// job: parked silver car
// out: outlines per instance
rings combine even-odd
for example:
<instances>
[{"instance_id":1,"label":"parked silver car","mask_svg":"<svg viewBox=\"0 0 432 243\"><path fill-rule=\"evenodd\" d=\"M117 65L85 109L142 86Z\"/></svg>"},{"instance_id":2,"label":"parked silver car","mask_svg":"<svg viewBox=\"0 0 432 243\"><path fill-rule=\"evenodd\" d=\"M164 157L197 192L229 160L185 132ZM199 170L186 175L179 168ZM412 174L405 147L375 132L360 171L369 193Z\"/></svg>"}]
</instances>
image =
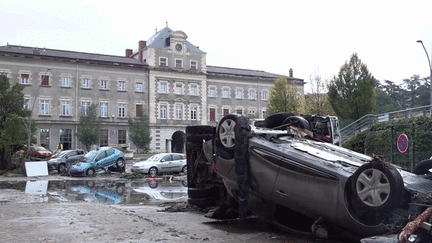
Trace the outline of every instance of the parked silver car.
<instances>
[{"instance_id":1,"label":"parked silver car","mask_svg":"<svg viewBox=\"0 0 432 243\"><path fill-rule=\"evenodd\" d=\"M76 150L65 150L52 155L51 159L47 161L48 163L48 168L50 171L53 170L57 170L59 173L66 169L68 165L69 165L77 161L78 161L85 156L86 152L84 150L78 149L74 149Z\"/></svg>"},{"instance_id":2,"label":"parked silver car","mask_svg":"<svg viewBox=\"0 0 432 243\"><path fill-rule=\"evenodd\" d=\"M176 153L163 153L157 154L152 156L146 160L134 164L131 169L131 172L142 172L140 173L155 175L159 173L177 173L181 172L186 173L187 171L186 161L186 157L184 154Z\"/></svg>"}]
</instances>

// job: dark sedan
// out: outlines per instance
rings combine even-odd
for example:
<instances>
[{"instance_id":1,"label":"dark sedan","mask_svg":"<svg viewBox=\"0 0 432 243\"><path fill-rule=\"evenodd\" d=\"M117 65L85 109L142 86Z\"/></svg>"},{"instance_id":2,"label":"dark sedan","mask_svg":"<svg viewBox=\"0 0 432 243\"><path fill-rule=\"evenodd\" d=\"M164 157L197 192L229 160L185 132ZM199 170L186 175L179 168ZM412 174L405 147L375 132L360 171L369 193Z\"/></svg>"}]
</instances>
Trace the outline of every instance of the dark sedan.
<instances>
[{"instance_id":1,"label":"dark sedan","mask_svg":"<svg viewBox=\"0 0 432 243\"><path fill-rule=\"evenodd\" d=\"M85 156L86 152L84 150L78 149L74 149L76 150L65 150L52 155L51 159L49 160L48 161L48 168L51 172L51 170L56 170L60 173L73 163L77 161L78 161Z\"/></svg>"}]
</instances>

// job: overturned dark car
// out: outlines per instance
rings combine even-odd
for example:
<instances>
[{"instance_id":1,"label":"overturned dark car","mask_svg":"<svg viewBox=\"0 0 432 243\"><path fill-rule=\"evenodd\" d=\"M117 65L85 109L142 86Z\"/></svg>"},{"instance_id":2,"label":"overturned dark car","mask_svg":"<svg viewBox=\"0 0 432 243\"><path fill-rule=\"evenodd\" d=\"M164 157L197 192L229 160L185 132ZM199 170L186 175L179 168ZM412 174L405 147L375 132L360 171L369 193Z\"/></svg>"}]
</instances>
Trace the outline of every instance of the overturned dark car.
<instances>
[{"instance_id":1,"label":"overturned dark car","mask_svg":"<svg viewBox=\"0 0 432 243\"><path fill-rule=\"evenodd\" d=\"M244 218L251 212L260 216L272 224L288 231L324 238L331 237L354 240L380 235L386 235L386 240L393 239L405 243L410 236L409 242L432 242L431 224L432 198L432 160L422 161L412 173L385 162L379 156L371 157L348 150L339 146L340 136L336 117L328 116L300 116L290 113L271 115L258 126L250 125L248 120L243 116L231 114L222 117L217 127L207 126L190 126L186 128L189 203L200 206L220 205L213 216L221 219L235 208L237 213L235 217ZM373 237L363 242L375 242ZM411 221L411 227L404 227Z\"/></svg>"}]
</instances>

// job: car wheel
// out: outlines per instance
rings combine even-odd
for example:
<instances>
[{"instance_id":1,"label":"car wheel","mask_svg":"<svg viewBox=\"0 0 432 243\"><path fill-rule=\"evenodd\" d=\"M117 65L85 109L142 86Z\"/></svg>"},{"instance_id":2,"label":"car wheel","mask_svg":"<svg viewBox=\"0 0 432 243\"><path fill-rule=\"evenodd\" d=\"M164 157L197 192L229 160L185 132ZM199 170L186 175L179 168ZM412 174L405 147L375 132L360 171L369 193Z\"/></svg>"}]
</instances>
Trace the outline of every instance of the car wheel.
<instances>
[{"instance_id":1,"label":"car wheel","mask_svg":"<svg viewBox=\"0 0 432 243\"><path fill-rule=\"evenodd\" d=\"M269 116L265 118L264 125L267 128L274 128L283 125L283 122L289 117L297 115L294 113L277 113L279 114L274 114Z\"/></svg>"},{"instance_id":2,"label":"car wheel","mask_svg":"<svg viewBox=\"0 0 432 243\"><path fill-rule=\"evenodd\" d=\"M355 201L363 208L376 211L381 210L387 210L393 208L400 202L404 192L404 186L402 177L396 169L390 165L380 163L373 162L362 165L352 176L352 184L351 184Z\"/></svg>"},{"instance_id":3,"label":"car wheel","mask_svg":"<svg viewBox=\"0 0 432 243\"><path fill-rule=\"evenodd\" d=\"M95 174L95 170L93 168L89 168L86 173L88 176L93 176Z\"/></svg>"},{"instance_id":4,"label":"car wheel","mask_svg":"<svg viewBox=\"0 0 432 243\"><path fill-rule=\"evenodd\" d=\"M116 187L116 193L121 196L125 193L125 186L122 184L118 184Z\"/></svg>"},{"instance_id":5,"label":"car wheel","mask_svg":"<svg viewBox=\"0 0 432 243\"><path fill-rule=\"evenodd\" d=\"M218 140L224 149L226 149L230 151L232 151L235 144L235 127L237 123L237 115L230 114L225 116L220 120L218 127L217 134Z\"/></svg>"},{"instance_id":6,"label":"car wheel","mask_svg":"<svg viewBox=\"0 0 432 243\"><path fill-rule=\"evenodd\" d=\"M181 172L186 173L187 173L187 166L186 165L184 166L183 167L182 169Z\"/></svg>"},{"instance_id":7,"label":"car wheel","mask_svg":"<svg viewBox=\"0 0 432 243\"><path fill-rule=\"evenodd\" d=\"M428 159L429 160L424 160L419 163L414 167L413 172L414 174L419 175L423 175L432 174L432 160Z\"/></svg>"},{"instance_id":8,"label":"car wheel","mask_svg":"<svg viewBox=\"0 0 432 243\"><path fill-rule=\"evenodd\" d=\"M296 127L300 127L299 128L311 130L309 122L304 118L300 116L291 116L289 117L288 117L284 120L282 125L289 124L290 124Z\"/></svg>"},{"instance_id":9,"label":"car wheel","mask_svg":"<svg viewBox=\"0 0 432 243\"><path fill-rule=\"evenodd\" d=\"M58 173L61 173L65 171L66 169L66 167L64 163L62 163L58 165Z\"/></svg>"},{"instance_id":10,"label":"car wheel","mask_svg":"<svg viewBox=\"0 0 432 243\"><path fill-rule=\"evenodd\" d=\"M151 167L149 170L148 174L151 175L157 175L158 171L159 170L155 167Z\"/></svg>"},{"instance_id":11,"label":"car wheel","mask_svg":"<svg viewBox=\"0 0 432 243\"><path fill-rule=\"evenodd\" d=\"M125 162L124 159L120 158L119 158L116 163L116 166L121 168L125 166Z\"/></svg>"},{"instance_id":12,"label":"car wheel","mask_svg":"<svg viewBox=\"0 0 432 243\"><path fill-rule=\"evenodd\" d=\"M234 152L230 151L226 151L226 150L218 146L216 146L216 152L217 156L227 160L230 160L234 158Z\"/></svg>"}]
</instances>

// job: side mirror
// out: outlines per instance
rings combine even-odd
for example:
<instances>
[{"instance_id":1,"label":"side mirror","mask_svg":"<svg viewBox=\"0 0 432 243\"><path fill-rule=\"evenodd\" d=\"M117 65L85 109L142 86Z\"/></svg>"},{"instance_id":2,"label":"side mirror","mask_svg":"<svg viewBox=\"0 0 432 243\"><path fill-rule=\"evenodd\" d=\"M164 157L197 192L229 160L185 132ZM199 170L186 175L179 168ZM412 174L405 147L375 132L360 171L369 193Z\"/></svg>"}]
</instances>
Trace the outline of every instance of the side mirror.
<instances>
[{"instance_id":1,"label":"side mirror","mask_svg":"<svg viewBox=\"0 0 432 243\"><path fill-rule=\"evenodd\" d=\"M165 159L161 159L161 162L165 162Z\"/></svg>"}]
</instances>

